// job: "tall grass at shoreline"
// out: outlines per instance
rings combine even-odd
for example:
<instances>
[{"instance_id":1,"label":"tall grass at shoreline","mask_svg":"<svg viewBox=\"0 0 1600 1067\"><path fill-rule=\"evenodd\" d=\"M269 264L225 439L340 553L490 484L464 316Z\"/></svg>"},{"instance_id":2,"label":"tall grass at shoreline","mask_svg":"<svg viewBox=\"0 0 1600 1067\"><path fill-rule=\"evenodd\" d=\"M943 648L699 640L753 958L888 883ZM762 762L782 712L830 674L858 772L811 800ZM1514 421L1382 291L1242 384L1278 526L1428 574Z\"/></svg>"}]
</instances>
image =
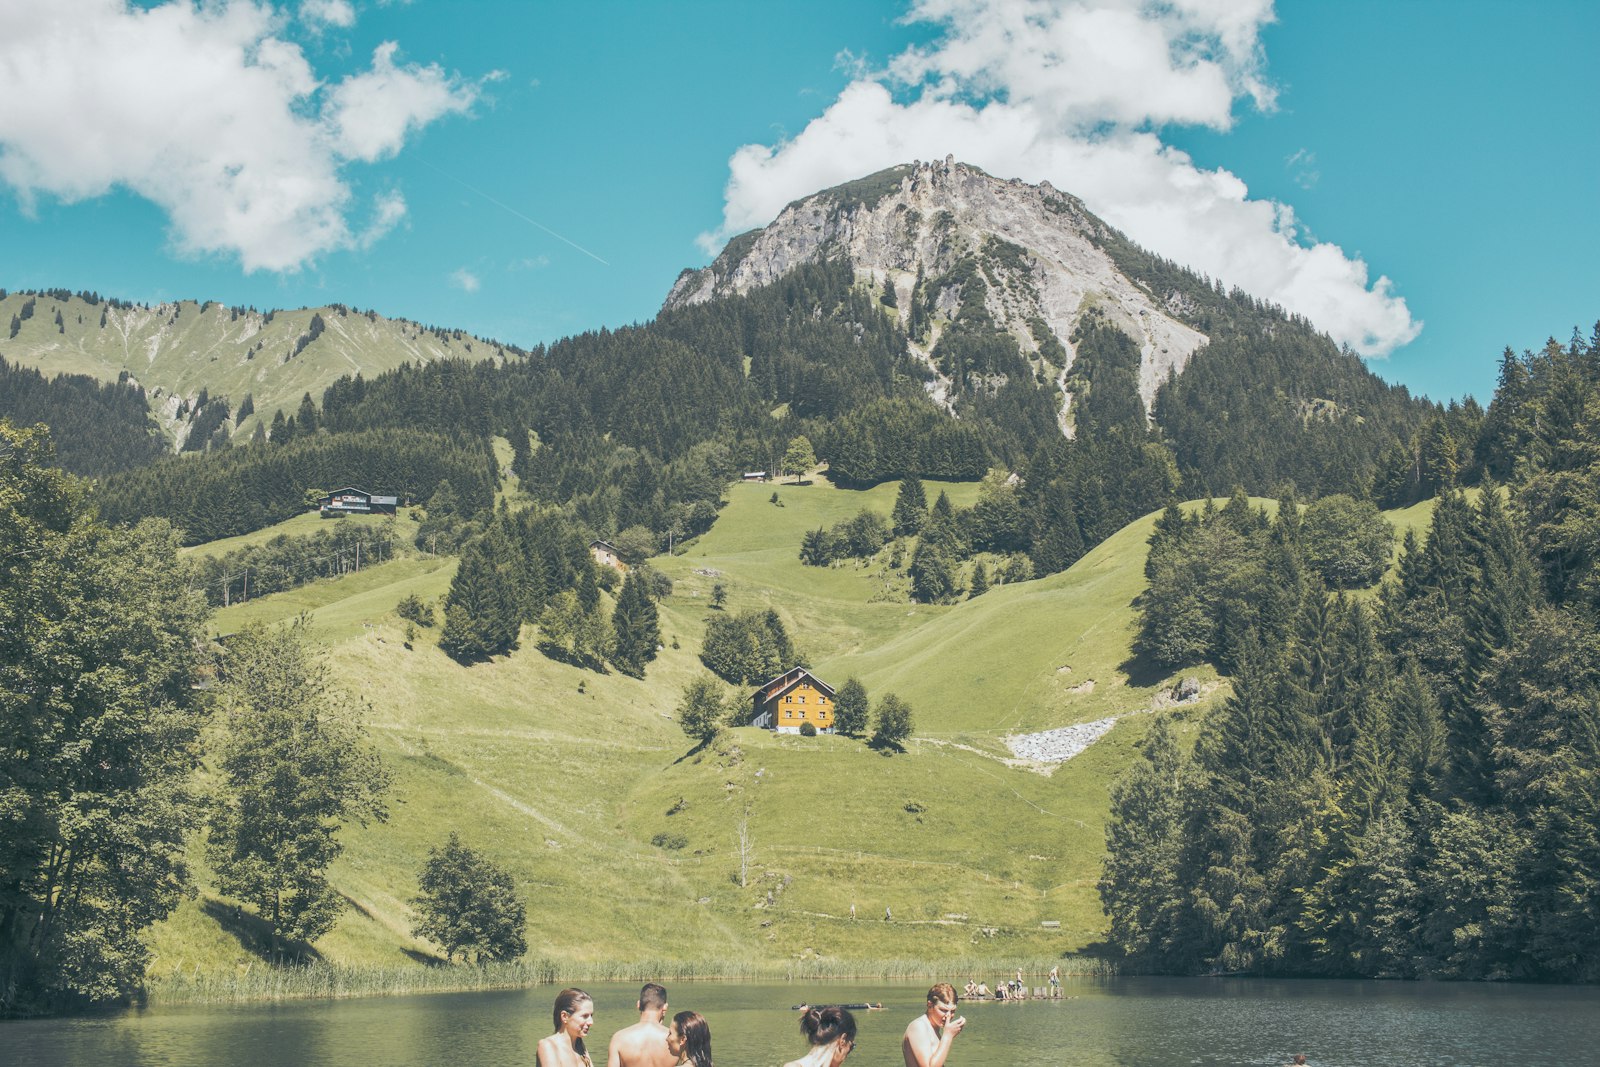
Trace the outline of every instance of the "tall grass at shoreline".
<instances>
[{"instance_id":1,"label":"tall grass at shoreline","mask_svg":"<svg viewBox=\"0 0 1600 1067\"><path fill-rule=\"evenodd\" d=\"M945 960L648 960L584 962L537 959L477 966L346 966L319 964L292 966L252 966L233 974L200 971L170 974L146 984L144 1003L161 1006L221 1004L500 990L579 982L860 980L869 979L959 981L966 976L1012 975L1018 968L1041 981L1053 965L1068 977L1114 977L1120 972L1116 962L1089 957L1072 956L1061 958L957 958Z\"/></svg>"}]
</instances>

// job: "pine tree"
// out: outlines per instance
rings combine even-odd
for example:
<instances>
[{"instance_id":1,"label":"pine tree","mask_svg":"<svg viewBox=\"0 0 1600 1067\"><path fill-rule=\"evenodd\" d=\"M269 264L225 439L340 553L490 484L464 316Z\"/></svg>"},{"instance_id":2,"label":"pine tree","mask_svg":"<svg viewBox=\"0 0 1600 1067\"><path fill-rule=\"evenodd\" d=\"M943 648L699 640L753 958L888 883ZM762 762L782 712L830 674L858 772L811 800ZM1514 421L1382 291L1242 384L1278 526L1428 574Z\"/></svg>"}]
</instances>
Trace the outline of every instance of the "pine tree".
<instances>
[{"instance_id":1,"label":"pine tree","mask_svg":"<svg viewBox=\"0 0 1600 1067\"><path fill-rule=\"evenodd\" d=\"M927 504L922 482L914 475L907 475L900 483L891 518L893 534L898 537L913 536L920 532L927 518Z\"/></svg>"},{"instance_id":2,"label":"pine tree","mask_svg":"<svg viewBox=\"0 0 1600 1067\"><path fill-rule=\"evenodd\" d=\"M1135 762L1112 788L1110 813L1106 823L1107 858L1097 887L1106 912L1111 916L1110 941L1126 955L1164 967L1182 966L1185 961L1177 958L1185 924L1185 888L1180 879L1187 791L1190 787L1188 765L1166 718L1157 718L1143 741L1143 757Z\"/></svg>"},{"instance_id":3,"label":"pine tree","mask_svg":"<svg viewBox=\"0 0 1600 1067\"><path fill-rule=\"evenodd\" d=\"M1031 555L1037 573L1042 576L1067 569L1083 554L1083 540L1076 510L1067 486L1060 480L1050 483L1042 495Z\"/></svg>"},{"instance_id":4,"label":"pine tree","mask_svg":"<svg viewBox=\"0 0 1600 1067\"><path fill-rule=\"evenodd\" d=\"M643 677L646 665L655 658L660 636L656 606L635 573L631 572L626 577L612 617L612 627L615 637L612 661L623 673L636 677Z\"/></svg>"},{"instance_id":5,"label":"pine tree","mask_svg":"<svg viewBox=\"0 0 1600 1067\"><path fill-rule=\"evenodd\" d=\"M512 547L496 524L463 552L459 566L444 603L444 623L440 636L440 648L454 659L466 663L506 653L516 646L523 615L512 573Z\"/></svg>"},{"instance_id":6,"label":"pine tree","mask_svg":"<svg viewBox=\"0 0 1600 1067\"><path fill-rule=\"evenodd\" d=\"M317 410L309 392L305 392L302 398L295 419L298 434L308 435L316 432L319 424Z\"/></svg>"},{"instance_id":7,"label":"pine tree","mask_svg":"<svg viewBox=\"0 0 1600 1067\"><path fill-rule=\"evenodd\" d=\"M970 600L987 592L989 587L989 579L987 569L981 560L975 565L968 595Z\"/></svg>"}]
</instances>

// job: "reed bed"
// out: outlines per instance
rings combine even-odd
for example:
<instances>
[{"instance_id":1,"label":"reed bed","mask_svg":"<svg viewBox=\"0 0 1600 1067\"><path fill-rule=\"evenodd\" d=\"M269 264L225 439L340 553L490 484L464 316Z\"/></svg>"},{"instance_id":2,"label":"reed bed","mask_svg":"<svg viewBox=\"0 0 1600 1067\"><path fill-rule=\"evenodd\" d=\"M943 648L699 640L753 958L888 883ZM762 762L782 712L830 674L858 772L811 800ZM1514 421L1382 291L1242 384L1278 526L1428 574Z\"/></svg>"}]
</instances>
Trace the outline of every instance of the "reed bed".
<instances>
[{"instance_id":1,"label":"reed bed","mask_svg":"<svg viewBox=\"0 0 1600 1067\"><path fill-rule=\"evenodd\" d=\"M448 992L491 991L583 982L785 981L874 979L952 981L959 986L966 976L1011 976L1020 966L1027 975L1042 978L1053 965L1069 977L1115 977L1119 972L1116 962L1089 957L1070 956L1061 958L955 958L943 960L840 960L836 959L776 960L674 960L578 961L541 958L483 965L429 966L253 965L232 973L199 970L166 975L148 982L143 995L148 1004L169 1005L233 1004L303 999L336 999Z\"/></svg>"}]
</instances>

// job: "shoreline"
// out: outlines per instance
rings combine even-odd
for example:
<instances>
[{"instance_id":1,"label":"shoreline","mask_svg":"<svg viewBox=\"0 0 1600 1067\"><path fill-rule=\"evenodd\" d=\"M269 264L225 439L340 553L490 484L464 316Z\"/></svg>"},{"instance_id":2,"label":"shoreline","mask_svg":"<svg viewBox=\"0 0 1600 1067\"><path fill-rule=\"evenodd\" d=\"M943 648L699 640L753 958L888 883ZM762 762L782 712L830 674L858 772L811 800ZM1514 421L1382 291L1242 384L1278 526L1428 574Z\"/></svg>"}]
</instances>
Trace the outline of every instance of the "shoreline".
<instances>
[{"instance_id":1,"label":"shoreline","mask_svg":"<svg viewBox=\"0 0 1600 1067\"><path fill-rule=\"evenodd\" d=\"M1089 957L1035 959L999 958L934 960L678 961L610 961L586 962L540 959L483 965L406 965L379 967L343 966L320 963L287 966L249 965L243 972L174 974L147 980L132 1006L146 1008L177 1006L265 1003L295 1000L331 1000L440 993L500 991L558 984L658 980L668 982L761 982L895 980L949 980L953 976L1012 974L1020 965L1028 975L1037 971L1041 981L1052 965L1059 967L1062 978L1116 977L1122 972L1116 962Z\"/></svg>"}]
</instances>

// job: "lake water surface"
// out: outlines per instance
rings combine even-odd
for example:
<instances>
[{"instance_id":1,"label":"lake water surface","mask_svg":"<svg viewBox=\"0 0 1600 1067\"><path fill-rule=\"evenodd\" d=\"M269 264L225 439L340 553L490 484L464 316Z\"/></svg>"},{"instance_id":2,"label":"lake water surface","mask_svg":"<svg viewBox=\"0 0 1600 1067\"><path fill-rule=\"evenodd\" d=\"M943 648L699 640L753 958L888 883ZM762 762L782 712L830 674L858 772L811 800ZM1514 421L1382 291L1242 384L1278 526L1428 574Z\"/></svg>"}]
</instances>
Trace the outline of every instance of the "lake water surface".
<instances>
[{"instance_id":1,"label":"lake water surface","mask_svg":"<svg viewBox=\"0 0 1600 1067\"><path fill-rule=\"evenodd\" d=\"M1600 989L1589 987L1180 979L1066 980L1063 1001L965 1004L968 1028L957 1040L949 1067L1174 1067L1178 1065L1283 1065L1298 1051L1315 1067L1560 1067L1600 1062ZM459 1065L534 1067L537 1041L550 1032L554 986L517 991L272 1004L235 1008L170 1007L70 1019L0 1023L0 1065L128 1067L351 1067ZM899 1039L907 1022L921 1011L926 986L901 983L696 983L668 986L673 1010L694 1009L708 1017L718 1067L776 1067L804 1051L793 1003L883 1001L886 1011L857 1013L860 1042L847 1067L899 1066ZM589 985L598 1010L589 1049L601 1065L611 1032L634 1021L636 986Z\"/></svg>"}]
</instances>

